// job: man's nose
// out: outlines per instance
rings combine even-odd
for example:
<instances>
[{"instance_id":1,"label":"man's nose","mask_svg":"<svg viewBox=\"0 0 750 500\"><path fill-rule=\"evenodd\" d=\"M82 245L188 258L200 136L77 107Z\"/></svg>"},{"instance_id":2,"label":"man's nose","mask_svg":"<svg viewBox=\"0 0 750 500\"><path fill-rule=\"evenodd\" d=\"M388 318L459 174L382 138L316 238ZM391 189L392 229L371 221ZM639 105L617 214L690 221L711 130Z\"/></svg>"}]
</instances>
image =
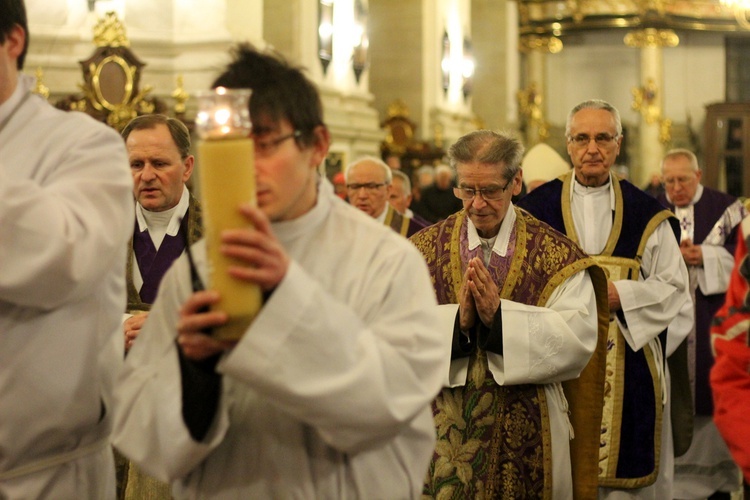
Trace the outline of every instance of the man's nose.
<instances>
[{"instance_id":1,"label":"man's nose","mask_svg":"<svg viewBox=\"0 0 750 500\"><path fill-rule=\"evenodd\" d=\"M360 187L354 191L355 196L359 198L365 198L369 197L369 190L364 186Z\"/></svg>"},{"instance_id":2,"label":"man's nose","mask_svg":"<svg viewBox=\"0 0 750 500\"><path fill-rule=\"evenodd\" d=\"M477 192L472 200L472 206L477 209L480 209L487 205L487 203L482 196L478 193Z\"/></svg>"},{"instance_id":3,"label":"man's nose","mask_svg":"<svg viewBox=\"0 0 750 500\"><path fill-rule=\"evenodd\" d=\"M587 152L592 154L597 153L599 152L598 146L595 139L591 138L588 143L586 149Z\"/></svg>"},{"instance_id":4,"label":"man's nose","mask_svg":"<svg viewBox=\"0 0 750 500\"><path fill-rule=\"evenodd\" d=\"M155 169L148 163L146 163L142 169L141 172L141 179L144 181L149 181L153 180L156 176L155 175Z\"/></svg>"}]
</instances>

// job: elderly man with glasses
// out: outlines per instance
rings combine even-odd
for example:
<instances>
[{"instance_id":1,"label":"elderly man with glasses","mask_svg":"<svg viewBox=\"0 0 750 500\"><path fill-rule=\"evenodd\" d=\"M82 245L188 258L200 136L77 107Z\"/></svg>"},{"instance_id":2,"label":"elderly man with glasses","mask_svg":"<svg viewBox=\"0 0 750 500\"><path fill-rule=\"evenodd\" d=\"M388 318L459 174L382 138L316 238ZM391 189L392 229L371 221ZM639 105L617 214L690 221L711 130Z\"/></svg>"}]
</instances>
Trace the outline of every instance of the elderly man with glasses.
<instances>
[{"instance_id":1,"label":"elderly man with glasses","mask_svg":"<svg viewBox=\"0 0 750 500\"><path fill-rule=\"evenodd\" d=\"M602 270L569 239L511 204L511 197L521 191L523 146L515 138L482 129L460 138L447 152L459 182L453 193L461 200L464 209L410 238L427 260L439 304L435 312L441 321L440 335L452 337L451 364L442 390L433 404L438 441L423 493L432 498L548 498L563 499L595 497L600 411L607 320L606 281Z\"/></svg>"},{"instance_id":2,"label":"elderly man with glasses","mask_svg":"<svg viewBox=\"0 0 750 500\"><path fill-rule=\"evenodd\" d=\"M607 271L610 317L605 388L599 457L599 498L672 498L673 449L669 391L670 373L663 360L682 345L674 360L686 361L683 340L688 334L692 317L692 302L689 295L687 270L681 257L676 236L678 220L653 198L626 181L620 180L611 171L622 143L622 127L618 110L605 101L591 100L578 104L569 114L566 127L567 149L575 170L541 186L522 199L519 204L575 241ZM676 388L685 388L686 379L675 380ZM686 377L687 373L684 369L672 374ZM689 412L685 416L689 432L691 425Z\"/></svg>"},{"instance_id":3,"label":"elderly man with glasses","mask_svg":"<svg viewBox=\"0 0 750 500\"><path fill-rule=\"evenodd\" d=\"M407 238L426 226L411 218L404 215L393 208L388 202L392 189L392 173L390 167L380 159L373 157L363 157L348 165L345 172L348 199L351 204L363 212Z\"/></svg>"},{"instance_id":4,"label":"elderly man with glasses","mask_svg":"<svg viewBox=\"0 0 750 500\"><path fill-rule=\"evenodd\" d=\"M691 293L695 303L695 318L688 342L691 394L695 409L695 422L693 442L685 454L676 459L674 499L697 499L710 497L716 493L715 498L729 498L732 491L739 489L740 485L736 467L729 452L712 421L713 404L709 381L709 373L714 361L709 338L712 319L723 303L729 282L734 260L738 226L747 212L741 202L731 195L701 185L702 174L696 156L687 149L674 149L667 153L662 162L662 176L666 191L657 198L675 213L680 222L680 251L689 271Z\"/></svg>"}]
</instances>

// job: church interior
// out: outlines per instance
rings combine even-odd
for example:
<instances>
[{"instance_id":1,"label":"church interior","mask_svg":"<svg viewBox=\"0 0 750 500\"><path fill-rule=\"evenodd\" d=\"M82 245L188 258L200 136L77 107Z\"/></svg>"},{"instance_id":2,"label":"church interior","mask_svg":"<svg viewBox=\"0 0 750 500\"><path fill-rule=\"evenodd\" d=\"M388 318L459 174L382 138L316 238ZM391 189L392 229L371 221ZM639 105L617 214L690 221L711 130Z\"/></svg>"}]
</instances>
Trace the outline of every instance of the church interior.
<instances>
[{"instance_id":1,"label":"church interior","mask_svg":"<svg viewBox=\"0 0 750 500\"><path fill-rule=\"evenodd\" d=\"M231 45L246 41L260 47L272 47L308 72L319 88L333 141L324 169L330 177L358 156L371 155L397 158L403 170L414 171L421 165L441 163L447 147L464 133L481 128L512 131L522 138L527 150L542 142L565 158L565 124L568 111L580 101L595 98L607 100L620 110L625 138L618 162L619 173L642 187L658 172L663 153L677 146L695 151L704 171L704 184L741 197L750 192L750 176L744 167L750 160L750 9L747 0L238 0L148 2L144 0L26 0L31 38L25 72L37 75L37 91L60 108L82 110L119 129L134 116L155 111L179 117L189 124L196 114L195 93L208 87L227 59Z\"/></svg>"}]
</instances>

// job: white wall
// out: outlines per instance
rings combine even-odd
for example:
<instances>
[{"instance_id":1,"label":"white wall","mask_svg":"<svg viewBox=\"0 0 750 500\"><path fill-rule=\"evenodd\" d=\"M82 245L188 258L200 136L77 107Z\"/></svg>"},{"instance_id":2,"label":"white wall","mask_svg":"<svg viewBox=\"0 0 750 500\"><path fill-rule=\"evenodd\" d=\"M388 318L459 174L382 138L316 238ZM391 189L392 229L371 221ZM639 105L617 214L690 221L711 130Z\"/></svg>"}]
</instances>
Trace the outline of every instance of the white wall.
<instances>
[{"instance_id":1,"label":"white wall","mask_svg":"<svg viewBox=\"0 0 750 500\"><path fill-rule=\"evenodd\" d=\"M562 52L547 57L547 67L549 82L549 96L548 110L550 123L560 126L564 125L569 110L579 102L591 98L605 99L619 109L624 124L637 125L640 120L639 114L630 107L633 101L632 89L640 85L639 68L639 49L625 46L623 42L625 32L618 31L613 33L592 33L564 39L564 48ZM679 33L680 43L676 48L663 48L664 80L663 99L666 117L677 123L685 123L689 113L692 117L694 127L698 127L704 119L706 104L724 100L725 64L723 35L717 34L695 33Z\"/></svg>"}]
</instances>

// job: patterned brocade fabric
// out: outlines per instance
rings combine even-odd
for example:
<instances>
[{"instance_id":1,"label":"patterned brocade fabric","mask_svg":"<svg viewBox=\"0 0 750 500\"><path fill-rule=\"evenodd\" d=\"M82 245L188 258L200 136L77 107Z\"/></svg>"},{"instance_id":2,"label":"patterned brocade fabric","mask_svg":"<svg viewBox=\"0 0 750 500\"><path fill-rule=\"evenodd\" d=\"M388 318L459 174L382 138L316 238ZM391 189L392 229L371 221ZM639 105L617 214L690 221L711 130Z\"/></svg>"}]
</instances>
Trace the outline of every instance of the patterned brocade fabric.
<instances>
[{"instance_id":1,"label":"patterned brocade fabric","mask_svg":"<svg viewBox=\"0 0 750 500\"><path fill-rule=\"evenodd\" d=\"M544 387L540 385L501 386L496 383L488 366L486 353L479 348L471 354L466 384L460 387L444 388L432 405L438 441L424 486L423 497L440 499L527 498L552 498L552 466L551 437ZM536 305L546 303L554 289L572 275L590 266L591 262L578 247L545 224L517 209L516 225L507 256L499 259L497 254L493 254L489 271L500 287L500 297L522 303ZM416 234L411 240L426 258L439 304L457 303L466 260L469 253L465 236L467 223L466 215L463 211Z\"/></svg>"},{"instance_id":2,"label":"patterned brocade fabric","mask_svg":"<svg viewBox=\"0 0 750 500\"><path fill-rule=\"evenodd\" d=\"M521 498L548 498L550 486L548 474L551 467L551 448L546 416L541 410L545 407L543 390L533 385L506 387L496 385L488 368L485 353L480 351L471 359L467 384L463 387L444 389L433 404L438 441L423 493L426 498L446 499Z\"/></svg>"}]
</instances>

